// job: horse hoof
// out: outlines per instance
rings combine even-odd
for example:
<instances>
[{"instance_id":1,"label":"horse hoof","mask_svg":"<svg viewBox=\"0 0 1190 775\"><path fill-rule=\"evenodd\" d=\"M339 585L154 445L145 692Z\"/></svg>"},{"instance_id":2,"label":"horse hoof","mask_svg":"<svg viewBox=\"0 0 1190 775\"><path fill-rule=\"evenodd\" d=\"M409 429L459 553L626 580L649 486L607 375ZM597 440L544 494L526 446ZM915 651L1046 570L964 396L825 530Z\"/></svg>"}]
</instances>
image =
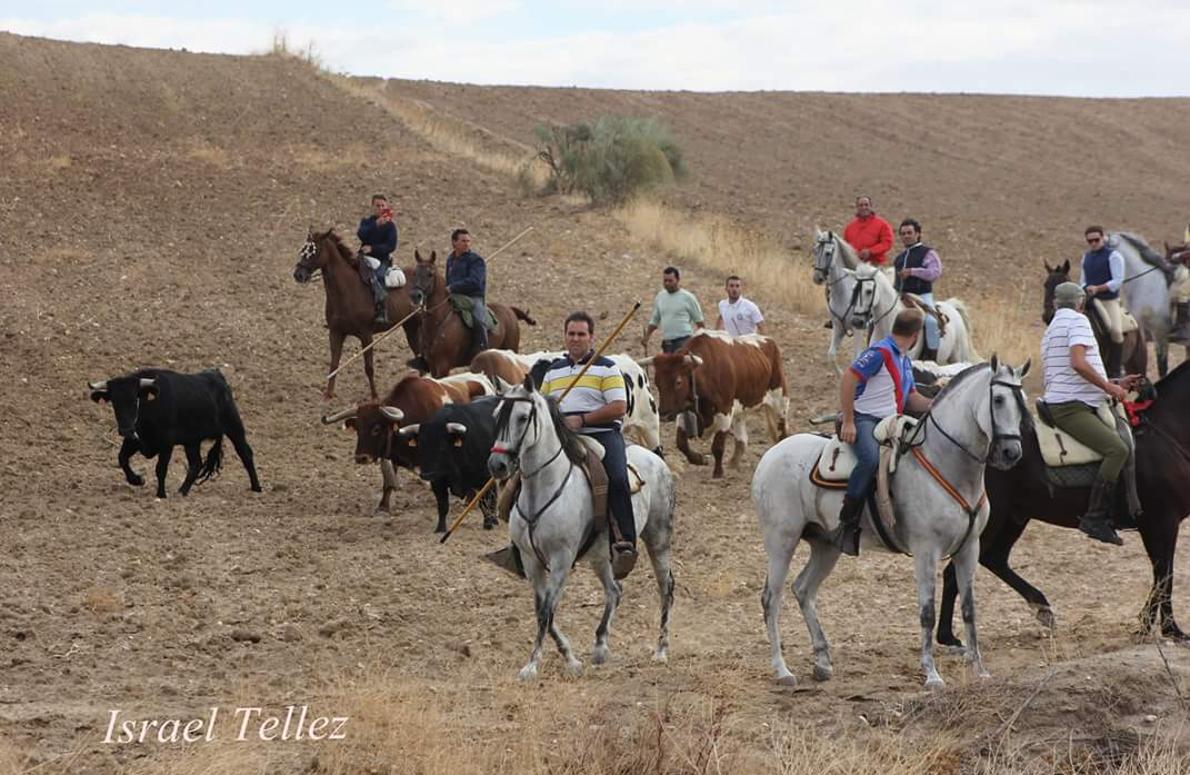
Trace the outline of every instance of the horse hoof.
<instances>
[{"instance_id":1,"label":"horse hoof","mask_svg":"<svg viewBox=\"0 0 1190 775\"><path fill-rule=\"evenodd\" d=\"M985 669L980 668L980 669L976 671L976 677L981 680L990 680L992 677L991 673Z\"/></svg>"},{"instance_id":2,"label":"horse hoof","mask_svg":"<svg viewBox=\"0 0 1190 775\"><path fill-rule=\"evenodd\" d=\"M965 657L968 653L966 648L960 643L955 644L949 644L942 647L943 653L950 656L956 656Z\"/></svg>"},{"instance_id":3,"label":"horse hoof","mask_svg":"<svg viewBox=\"0 0 1190 775\"><path fill-rule=\"evenodd\" d=\"M663 648L659 648L652 654L652 661L657 663L664 664L668 662L667 650Z\"/></svg>"},{"instance_id":4,"label":"horse hoof","mask_svg":"<svg viewBox=\"0 0 1190 775\"><path fill-rule=\"evenodd\" d=\"M797 686L797 680L795 676L791 674L786 674L788 675L781 676L776 679L776 683L781 686L791 688Z\"/></svg>"},{"instance_id":5,"label":"horse hoof","mask_svg":"<svg viewBox=\"0 0 1190 775\"><path fill-rule=\"evenodd\" d=\"M924 689L931 691L936 691L944 688L944 681L939 677L934 677L926 680L924 684Z\"/></svg>"},{"instance_id":6,"label":"horse hoof","mask_svg":"<svg viewBox=\"0 0 1190 775\"><path fill-rule=\"evenodd\" d=\"M126 478L128 484L134 486L139 487L144 485L145 481L143 477L139 475L134 474Z\"/></svg>"},{"instance_id":7,"label":"horse hoof","mask_svg":"<svg viewBox=\"0 0 1190 775\"><path fill-rule=\"evenodd\" d=\"M606 663L610 655L610 649L606 646L596 646L592 653L592 663L596 665L601 665Z\"/></svg>"},{"instance_id":8,"label":"horse hoof","mask_svg":"<svg viewBox=\"0 0 1190 775\"><path fill-rule=\"evenodd\" d=\"M575 659L567 663L564 672L566 676L573 678L581 676L583 672L583 665L580 660Z\"/></svg>"},{"instance_id":9,"label":"horse hoof","mask_svg":"<svg viewBox=\"0 0 1190 775\"><path fill-rule=\"evenodd\" d=\"M816 681L822 682L830 680L833 676L833 668L830 666L822 666L816 665L813 671L813 676Z\"/></svg>"},{"instance_id":10,"label":"horse hoof","mask_svg":"<svg viewBox=\"0 0 1190 775\"><path fill-rule=\"evenodd\" d=\"M535 681L538 676L537 666L530 664L521 669L518 674L518 680L522 682L528 682Z\"/></svg>"},{"instance_id":11,"label":"horse hoof","mask_svg":"<svg viewBox=\"0 0 1190 775\"><path fill-rule=\"evenodd\" d=\"M1050 630L1054 629L1056 625L1056 618L1052 609L1048 606L1044 606L1036 608L1035 616L1040 624Z\"/></svg>"}]
</instances>

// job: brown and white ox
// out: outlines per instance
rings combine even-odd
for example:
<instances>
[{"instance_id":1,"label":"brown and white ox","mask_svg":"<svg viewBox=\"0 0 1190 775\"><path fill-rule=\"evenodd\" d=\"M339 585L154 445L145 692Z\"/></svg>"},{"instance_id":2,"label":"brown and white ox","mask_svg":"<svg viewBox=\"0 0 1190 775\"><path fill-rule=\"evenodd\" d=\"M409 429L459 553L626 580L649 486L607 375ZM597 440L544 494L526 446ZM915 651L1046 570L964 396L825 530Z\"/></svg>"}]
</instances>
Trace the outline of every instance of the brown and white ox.
<instances>
[{"instance_id":1,"label":"brown and white ox","mask_svg":"<svg viewBox=\"0 0 1190 775\"><path fill-rule=\"evenodd\" d=\"M362 465L380 462L383 479L383 493L376 510L390 512L390 497L397 486L393 463L415 472L419 462L415 433L406 436L401 433L401 428L414 428L447 404L468 403L475 398L496 393L493 384L484 374L463 373L438 379L420 376L412 371L396 383L381 401L363 403L322 418L324 425L344 421L347 428L355 431L357 436L355 462Z\"/></svg>"},{"instance_id":2,"label":"brown and white ox","mask_svg":"<svg viewBox=\"0 0 1190 775\"><path fill-rule=\"evenodd\" d=\"M706 427L714 430L711 451L714 457L713 479L723 477L722 460L728 432L736 439L730 465L734 468L738 466L748 440L744 410L761 408L774 443L785 437L788 397L779 348L771 338L755 334L734 338L721 331L704 331L696 333L680 351L670 354L660 354L638 361L643 365L653 364L654 380L659 392L661 418L667 420L680 416L676 436L677 447L692 464L706 464L705 456L690 450L689 435L700 435Z\"/></svg>"}]
</instances>

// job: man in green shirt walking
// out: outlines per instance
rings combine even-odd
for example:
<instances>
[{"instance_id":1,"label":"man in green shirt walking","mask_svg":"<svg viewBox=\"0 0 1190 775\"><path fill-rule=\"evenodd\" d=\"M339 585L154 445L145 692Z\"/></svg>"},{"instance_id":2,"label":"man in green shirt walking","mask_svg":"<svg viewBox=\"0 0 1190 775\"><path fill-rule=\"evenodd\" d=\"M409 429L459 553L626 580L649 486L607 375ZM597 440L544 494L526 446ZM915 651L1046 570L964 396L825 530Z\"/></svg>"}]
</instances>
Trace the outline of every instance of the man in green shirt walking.
<instances>
[{"instance_id":1,"label":"man in green shirt walking","mask_svg":"<svg viewBox=\"0 0 1190 775\"><path fill-rule=\"evenodd\" d=\"M663 290L656 295L651 318L642 338L642 343L647 350L649 340L653 332L659 328L662 332L662 349L666 354L679 351L695 331L704 327L704 318L699 302L694 295L680 287L680 272L676 267L670 266L663 270Z\"/></svg>"}]
</instances>

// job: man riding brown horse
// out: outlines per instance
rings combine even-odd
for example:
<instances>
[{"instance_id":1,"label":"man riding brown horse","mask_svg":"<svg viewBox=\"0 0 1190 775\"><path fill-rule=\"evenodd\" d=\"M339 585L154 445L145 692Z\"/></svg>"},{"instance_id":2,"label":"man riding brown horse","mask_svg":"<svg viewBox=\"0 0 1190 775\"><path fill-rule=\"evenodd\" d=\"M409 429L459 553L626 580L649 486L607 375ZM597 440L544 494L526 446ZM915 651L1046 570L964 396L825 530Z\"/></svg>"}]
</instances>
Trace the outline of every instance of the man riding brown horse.
<instances>
[{"instance_id":1,"label":"man riding brown horse","mask_svg":"<svg viewBox=\"0 0 1190 775\"><path fill-rule=\"evenodd\" d=\"M374 194L371 201L373 215L362 219L357 230L357 236L361 243L359 253L367 258L362 259L360 263L361 275L372 289L375 308L375 323L386 326L389 322L386 312L387 289L385 283L387 274L392 265L391 256L398 244L398 231L393 218L393 211L384 194ZM369 265L368 258L380 263L374 269Z\"/></svg>"}]
</instances>

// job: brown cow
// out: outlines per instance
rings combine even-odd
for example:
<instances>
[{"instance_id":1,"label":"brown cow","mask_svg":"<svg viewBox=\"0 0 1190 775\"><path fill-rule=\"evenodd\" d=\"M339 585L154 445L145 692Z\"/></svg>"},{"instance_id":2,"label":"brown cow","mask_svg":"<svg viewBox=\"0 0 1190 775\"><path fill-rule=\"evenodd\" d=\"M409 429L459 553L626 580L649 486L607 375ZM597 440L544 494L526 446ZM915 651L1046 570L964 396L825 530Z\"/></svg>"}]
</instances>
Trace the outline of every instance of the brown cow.
<instances>
[{"instance_id":1,"label":"brown cow","mask_svg":"<svg viewBox=\"0 0 1190 775\"><path fill-rule=\"evenodd\" d=\"M712 427L715 433L711 444L715 462L712 477L721 478L723 474L722 460L728 432L734 436L735 442L730 465L736 468L747 445L747 434L743 410L761 406L774 443L786 435L787 390L779 349L772 338L755 334L733 338L723 332L703 330L695 334L680 351L670 354L661 354L639 361L643 366L652 363L660 399L660 416L668 420L682 413L677 430L677 447L692 464L706 464L705 456L693 452L689 446L689 433L700 435L703 428ZM691 413L695 423L683 422Z\"/></svg>"},{"instance_id":2,"label":"brown cow","mask_svg":"<svg viewBox=\"0 0 1190 775\"><path fill-rule=\"evenodd\" d=\"M396 485L392 460L411 471L417 468L416 425L425 421L445 405L455 403L469 403L473 398L496 394L492 382L483 374L463 373L439 379L427 378L411 372L396 383L380 402L367 402L321 419L326 425L346 420L346 427L356 430L357 438L355 461L359 464L370 464L380 461L383 478L383 493L376 510L389 512L391 494ZM399 431L409 429L411 433L405 435Z\"/></svg>"}]
</instances>

